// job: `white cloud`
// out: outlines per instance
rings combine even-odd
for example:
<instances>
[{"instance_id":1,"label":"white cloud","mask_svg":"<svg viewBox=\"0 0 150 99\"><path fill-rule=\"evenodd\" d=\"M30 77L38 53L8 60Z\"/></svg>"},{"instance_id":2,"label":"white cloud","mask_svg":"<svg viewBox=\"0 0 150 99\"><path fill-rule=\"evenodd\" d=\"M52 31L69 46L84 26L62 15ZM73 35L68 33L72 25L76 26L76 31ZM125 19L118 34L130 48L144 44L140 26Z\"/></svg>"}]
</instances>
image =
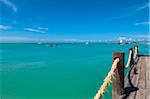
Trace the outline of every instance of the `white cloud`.
<instances>
[{"instance_id":1,"label":"white cloud","mask_svg":"<svg viewBox=\"0 0 150 99\"><path fill-rule=\"evenodd\" d=\"M137 34L133 35L127 35L129 36L125 38L128 38L125 40L129 41L127 40L132 41L136 41L134 40L139 41L146 40L150 40L150 35L148 34ZM130 38L131 38L131 39L130 40Z\"/></svg>"},{"instance_id":2,"label":"white cloud","mask_svg":"<svg viewBox=\"0 0 150 99\"><path fill-rule=\"evenodd\" d=\"M148 35L144 35L140 34L138 35L134 35L135 38L150 38L150 35L146 34Z\"/></svg>"},{"instance_id":3,"label":"white cloud","mask_svg":"<svg viewBox=\"0 0 150 99\"><path fill-rule=\"evenodd\" d=\"M8 0L0 0L0 2L1 2L12 9L14 12L17 12L17 8L13 3Z\"/></svg>"},{"instance_id":4,"label":"white cloud","mask_svg":"<svg viewBox=\"0 0 150 99\"><path fill-rule=\"evenodd\" d=\"M149 3L145 3L144 5L138 7L137 10L142 10L148 7L149 7Z\"/></svg>"},{"instance_id":5,"label":"white cloud","mask_svg":"<svg viewBox=\"0 0 150 99\"><path fill-rule=\"evenodd\" d=\"M118 40L126 40L128 38L124 37L119 37Z\"/></svg>"},{"instance_id":6,"label":"white cloud","mask_svg":"<svg viewBox=\"0 0 150 99\"><path fill-rule=\"evenodd\" d=\"M131 35L118 37L118 40L130 41L139 40L143 40L141 39L145 40L150 39L150 35L146 35L139 34L135 35Z\"/></svg>"},{"instance_id":7,"label":"white cloud","mask_svg":"<svg viewBox=\"0 0 150 99\"><path fill-rule=\"evenodd\" d=\"M23 29L31 32L32 32L45 33L46 33L46 31L38 29L32 28L25 28Z\"/></svg>"},{"instance_id":8,"label":"white cloud","mask_svg":"<svg viewBox=\"0 0 150 99\"><path fill-rule=\"evenodd\" d=\"M46 33L48 30L48 28L38 27L34 27L36 28L25 28L23 29L31 32L33 32Z\"/></svg>"},{"instance_id":9,"label":"white cloud","mask_svg":"<svg viewBox=\"0 0 150 99\"><path fill-rule=\"evenodd\" d=\"M133 16L139 13L149 7L149 3L144 3L142 4L134 5L121 10L119 10L121 11L117 13L122 13L123 11L123 14L110 18L111 19L117 19L129 17Z\"/></svg>"},{"instance_id":10,"label":"white cloud","mask_svg":"<svg viewBox=\"0 0 150 99\"><path fill-rule=\"evenodd\" d=\"M0 42L29 42L38 41L38 39L31 38L27 37L14 37L16 36L12 37L7 37L3 36L5 37L0 37Z\"/></svg>"},{"instance_id":11,"label":"white cloud","mask_svg":"<svg viewBox=\"0 0 150 99\"><path fill-rule=\"evenodd\" d=\"M133 40L131 37L127 39L130 41Z\"/></svg>"},{"instance_id":12,"label":"white cloud","mask_svg":"<svg viewBox=\"0 0 150 99\"><path fill-rule=\"evenodd\" d=\"M138 25L149 25L150 23L150 22L141 22L133 24L137 26Z\"/></svg>"},{"instance_id":13,"label":"white cloud","mask_svg":"<svg viewBox=\"0 0 150 99\"><path fill-rule=\"evenodd\" d=\"M7 30L13 28L11 26L1 25L0 26L0 30Z\"/></svg>"},{"instance_id":14,"label":"white cloud","mask_svg":"<svg viewBox=\"0 0 150 99\"><path fill-rule=\"evenodd\" d=\"M41 30L45 30L48 31L48 28L38 27L37 28Z\"/></svg>"}]
</instances>

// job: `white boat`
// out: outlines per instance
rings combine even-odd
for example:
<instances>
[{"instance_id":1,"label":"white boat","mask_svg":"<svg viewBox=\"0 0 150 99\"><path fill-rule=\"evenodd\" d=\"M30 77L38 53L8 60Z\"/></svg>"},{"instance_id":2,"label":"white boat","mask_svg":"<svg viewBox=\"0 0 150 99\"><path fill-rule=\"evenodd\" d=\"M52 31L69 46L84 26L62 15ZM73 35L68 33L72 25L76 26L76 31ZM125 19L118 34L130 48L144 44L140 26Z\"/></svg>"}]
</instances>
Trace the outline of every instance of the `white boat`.
<instances>
[{"instance_id":1,"label":"white boat","mask_svg":"<svg viewBox=\"0 0 150 99\"><path fill-rule=\"evenodd\" d=\"M123 42L122 38L119 42L122 44Z\"/></svg>"}]
</instances>

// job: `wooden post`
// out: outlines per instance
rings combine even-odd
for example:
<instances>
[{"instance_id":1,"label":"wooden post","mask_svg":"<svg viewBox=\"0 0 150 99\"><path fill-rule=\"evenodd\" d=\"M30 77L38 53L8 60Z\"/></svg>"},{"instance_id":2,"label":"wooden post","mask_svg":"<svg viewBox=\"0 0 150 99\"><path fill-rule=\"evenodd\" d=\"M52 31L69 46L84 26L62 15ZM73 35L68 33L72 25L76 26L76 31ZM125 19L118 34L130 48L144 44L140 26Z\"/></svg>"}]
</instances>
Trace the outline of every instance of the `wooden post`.
<instances>
[{"instance_id":1,"label":"wooden post","mask_svg":"<svg viewBox=\"0 0 150 99\"><path fill-rule=\"evenodd\" d=\"M131 57L130 66L133 66L134 62L133 53L133 49L131 47L129 50L129 54L131 50L132 54L131 52Z\"/></svg>"},{"instance_id":2,"label":"wooden post","mask_svg":"<svg viewBox=\"0 0 150 99\"><path fill-rule=\"evenodd\" d=\"M119 62L117 66L117 69L115 71L114 78L113 76L112 83L112 99L119 99L119 96L123 93L124 87L124 53L122 52L114 52L112 56L113 60L112 58L113 62L116 58L119 58Z\"/></svg>"}]
</instances>

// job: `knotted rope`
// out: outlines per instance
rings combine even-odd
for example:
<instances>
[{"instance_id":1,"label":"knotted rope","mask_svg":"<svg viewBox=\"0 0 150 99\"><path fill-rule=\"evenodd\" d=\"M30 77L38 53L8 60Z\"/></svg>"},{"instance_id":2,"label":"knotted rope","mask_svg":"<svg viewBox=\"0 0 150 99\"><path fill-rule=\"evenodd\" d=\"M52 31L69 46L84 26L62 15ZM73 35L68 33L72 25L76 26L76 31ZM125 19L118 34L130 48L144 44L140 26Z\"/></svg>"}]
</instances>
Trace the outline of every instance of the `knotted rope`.
<instances>
[{"instance_id":1,"label":"knotted rope","mask_svg":"<svg viewBox=\"0 0 150 99\"><path fill-rule=\"evenodd\" d=\"M119 58L116 58L113 63L112 66L111 70L110 71L104 80L103 84L101 86L94 98L95 99L99 99L103 96L105 91L106 91L107 86L110 85L111 81L112 83L111 78L113 77L115 69L117 68L117 64L119 63Z\"/></svg>"}]
</instances>

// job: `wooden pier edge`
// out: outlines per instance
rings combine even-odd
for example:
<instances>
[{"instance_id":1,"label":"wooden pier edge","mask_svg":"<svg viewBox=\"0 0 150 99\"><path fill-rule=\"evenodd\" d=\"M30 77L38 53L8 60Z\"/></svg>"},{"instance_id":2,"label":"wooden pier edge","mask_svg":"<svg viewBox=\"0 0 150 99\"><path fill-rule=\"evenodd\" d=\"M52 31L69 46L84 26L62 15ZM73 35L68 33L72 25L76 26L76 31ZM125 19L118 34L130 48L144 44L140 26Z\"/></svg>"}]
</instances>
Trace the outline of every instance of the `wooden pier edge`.
<instances>
[{"instance_id":1,"label":"wooden pier edge","mask_svg":"<svg viewBox=\"0 0 150 99\"><path fill-rule=\"evenodd\" d=\"M122 52L115 52L112 54L112 58L113 62L116 58L119 58L119 64L118 62L117 67L114 73L114 77L112 79L112 99L118 99L119 96L123 93L124 87L124 53Z\"/></svg>"},{"instance_id":2,"label":"wooden pier edge","mask_svg":"<svg viewBox=\"0 0 150 99\"><path fill-rule=\"evenodd\" d=\"M132 48L129 49L129 51L128 60L126 65L124 64L125 58L125 53L123 52L113 52L112 54L112 58L113 64L115 63L115 65L113 65L112 66L113 70L113 74L111 70L109 73L111 73L112 85L112 99L150 99L150 60L150 54L143 55L139 54L139 50L137 45L135 46L134 47L134 53ZM104 82L102 88L104 89L101 93L103 94L105 90L105 85L106 87L108 83ZM124 72L125 68L128 69L128 73L127 71L126 76L125 78ZM98 98L93 98L96 99L100 99L103 97L96 97ZM108 80L108 78L106 78L110 76L110 75L105 78L107 82ZM116 63L116 60L118 60L119 58L119 62Z\"/></svg>"}]
</instances>

